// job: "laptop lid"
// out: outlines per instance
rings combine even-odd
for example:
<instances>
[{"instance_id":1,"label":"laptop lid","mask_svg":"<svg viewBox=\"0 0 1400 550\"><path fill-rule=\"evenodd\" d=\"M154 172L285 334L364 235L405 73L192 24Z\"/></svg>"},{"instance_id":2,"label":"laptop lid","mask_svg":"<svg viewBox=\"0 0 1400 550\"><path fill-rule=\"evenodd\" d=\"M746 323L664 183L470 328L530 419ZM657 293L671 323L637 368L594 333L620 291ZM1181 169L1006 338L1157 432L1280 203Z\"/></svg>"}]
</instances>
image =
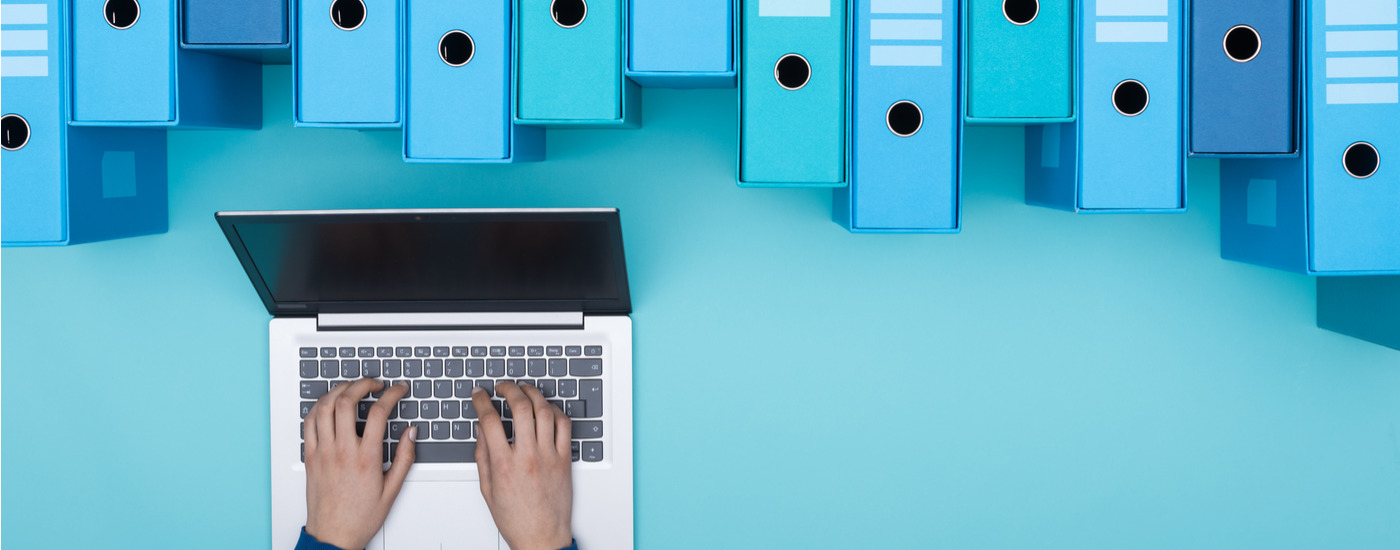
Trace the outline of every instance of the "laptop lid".
<instances>
[{"instance_id":1,"label":"laptop lid","mask_svg":"<svg viewBox=\"0 0 1400 550\"><path fill-rule=\"evenodd\" d=\"M276 316L354 313L488 312L573 312L624 315L631 311L619 215L617 209L428 209L424 210L386 210L219 212L215 217L269 313Z\"/></svg>"}]
</instances>

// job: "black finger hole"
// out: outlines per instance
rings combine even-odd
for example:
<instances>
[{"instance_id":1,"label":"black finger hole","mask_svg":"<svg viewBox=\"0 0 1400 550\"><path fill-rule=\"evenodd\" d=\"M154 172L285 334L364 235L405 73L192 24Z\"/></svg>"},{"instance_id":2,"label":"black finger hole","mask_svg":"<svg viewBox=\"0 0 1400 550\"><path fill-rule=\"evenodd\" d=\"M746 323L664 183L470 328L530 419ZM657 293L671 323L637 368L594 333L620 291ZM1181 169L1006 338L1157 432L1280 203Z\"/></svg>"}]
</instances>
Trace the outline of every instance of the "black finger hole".
<instances>
[{"instance_id":1,"label":"black finger hole","mask_svg":"<svg viewBox=\"0 0 1400 550\"><path fill-rule=\"evenodd\" d=\"M474 42L468 34L460 30L453 30L445 34L440 40L438 48L440 56L444 62L453 67L460 67L471 61L474 56Z\"/></svg>"},{"instance_id":2,"label":"black finger hole","mask_svg":"<svg viewBox=\"0 0 1400 550\"><path fill-rule=\"evenodd\" d=\"M586 17L587 13L587 6L585 0L553 0L551 4L551 15L556 24L564 28L572 28L576 27L582 23Z\"/></svg>"},{"instance_id":3,"label":"black finger hole","mask_svg":"<svg viewBox=\"0 0 1400 550\"><path fill-rule=\"evenodd\" d=\"M1223 40L1223 47L1227 55L1231 60L1241 63L1250 61L1259 55L1261 47L1261 38L1255 29L1245 25L1239 25L1228 30Z\"/></svg>"},{"instance_id":4,"label":"black finger hole","mask_svg":"<svg viewBox=\"0 0 1400 550\"><path fill-rule=\"evenodd\" d=\"M1343 158L1344 168L1349 175L1359 179L1367 178L1375 174L1379 167L1379 152L1372 144L1365 142L1352 143L1345 151Z\"/></svg>"},{"instance_id":5,"label":"black finger hole","mask_svg":"<svg viewBox=\"0 0 1400 550\"><path fill-rule=\"evenodd\" d=\"M1149 101L1149 92L1141 82L1134 80L1125 80L1117 85L1113 90L1112 101L1115 109L1122 115L1131 117L1139 115L1147 108Z\"/></svg>"},{"instance_id":6,"label":"black finger hole","mask_svg":"<svg viewBox=\"0 0 1400 550\"><path fill-rule=\"evenodd\" d=\"M900 101L893 104L887 111L887 126L891 132L900 137L910 137L917 133L922 125L922 113L920 108L914 103L910 101Z\"/></svg>"},{"instance_id":7,"label":"black finger hole","mask_svg":"<svg viewBox=\"0 0 1400 550\"><path fill-rule=\"evenodd\" d=\"M787 54L778 60L774 70L775 78L782 87L789 90L797 90L805 86L809 81L811 74L810 66L803 56L796 54Z\"/></svg>"},{"instance_id":8,"label":"black finger hole","mask_svg":"<svg viewBox=\"0 0 1400 550\"><path fill-rule=\"evenodd\" d=\"M117 29L122 30L132 27L137 21L140 15L140 8L139 3L135 0L107 0L103 7L105 21L111 26Z\"/></svg>"},{"instance_id":9,"label":"black finger hole","mask_svg":"<svg viewBox=\"0 0 1400 550\"><path fill-rule=\"evenodd\" d=\"M23 117L13 114L8 114L0 118L0 149L15 151L24 147L28 142L30 135L30 128L27 122Z\"/></svg>"},{"instance_id":10,"label":"black finger hole","mask_svg":"<svg viewBox=\"0 0 1400 550\"><path fill-rule=\"evenodd\" d=\"M366 7L362 0L334 0L331 7L330 15L333 23L337 28L348 31L358 29L365 20L367 13Z\"/></svg>"},{"instance_id":11,"label":"black finger hole","mask_svg":"<svg viewBox=\"0 0 1400 550\"><path fill-rule=\"evenodd\" d=\"M1026 25L1030 23L1038 16L1039 6L1038 0L1003 0L1003 13L1007 20L1016 25Z\"/></svg>"}]
</instances>

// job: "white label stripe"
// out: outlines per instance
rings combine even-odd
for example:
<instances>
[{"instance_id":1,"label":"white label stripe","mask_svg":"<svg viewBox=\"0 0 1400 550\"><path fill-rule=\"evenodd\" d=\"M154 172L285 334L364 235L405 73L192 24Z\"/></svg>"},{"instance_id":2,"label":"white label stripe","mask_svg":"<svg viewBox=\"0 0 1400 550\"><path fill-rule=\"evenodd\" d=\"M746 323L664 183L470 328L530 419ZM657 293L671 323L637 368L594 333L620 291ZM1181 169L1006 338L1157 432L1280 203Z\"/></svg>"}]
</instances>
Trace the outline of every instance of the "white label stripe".
<instances>
[{"instance_id":1,"label":"white label stripe","mask_svg":"<svg viewBox=\"0 0 1400 550\"><path fill-rule=\"evenodd\" d=\"M831 6L832 0L759 0L759 17L831 17Z\"/></svg>"},{"instance_id":2,"label":"white label stripe","mask_svg":"<svg viewBox=\"0 0 1400 550\"><path fill-rule=\"evenodd\" d=\"M901 20L875 19L871 22L871 40L941 40L942 29L941 20Z\"/></svg>"},{"instance_id":3,"label":"white label stripe","mask_svg":"<svg viewBox=\"0 0 1400 550\"><path fill-rule=\"evenodd\" d=\"M870 46L870 65L875 66L942 66L942 46L882 46Z\"/></svg>"},{"instance_id":4,"label":"white label stripe","mask_svg":"<svg viewBox=\"0 0 1400 550\"><path fill-rule=\"evenodd\" d=\"M1095 7L1095 16L1169 16L1169 0L1097 0Z\"/></svg>"},{"instance_id":5,"label":"white label stripe","mask_svg":"<svg viewBox=\"0 0 1400 550\"><path fill-rule=\"evenodd\" d=\"M1325 6L1325 15L1326 25L1393 25L1397 23L1397 18L1400 11L1396 0L1328 0Z\"/></svg>"},{"instance_id":6,"label":"white label stripe","mask_svg":"<svg viewBox=\"0 0 1400 550\"><path fill-rule=\"evenodd\" d=\"M871 13L876 14L942 14L942 0L871 0Z\"/></svg>"},{"instance_id":7,"label":"white label stripe","mask_svg":"<svg viewBox=\"0 0 1400 550\"><path fill-rule=\"evenodd\" d=\"M2 4L0 8L0 25L47 25L47 4Z\"/></svg>"},{"instance_id":8,"label":"white label stripe","mask_svg":"<svg viewBox=\"0 0 1400 550\"><path fill-rule=\"evenodd\" d=\"M48 41L47 30L0 30L0 50L9 51L47 51Z\"/></svg>"},{"instance_id":9,"label":"white label stripe","mask_svg":"<svg viewBox=\"0 0 1400 550\"><path fill-rule=\"evenodd\" d=\"M48 76L49 57L45 56L2 56L0 60L0 77L44 77Z\"/></svg>"},{"instance_id":10,"label":"white label stripe","mask_svg":"<svg viewBox=\"0 0 1400 550\"><path fill-rule=\"evenodd\" d=\"M1389 104L1400 103L1400 84L1394 83L1360 83L1356 84L1326 84L1327 104Z\"/></svg>"},{"instance_id":11,"label":"white label stripe","mask_svg":"<svg viewBox=\"0 0 1400 550\"><path fill-rule=\"evenodd\" d=\"M1394 57L1334 57L1326 59L1326 78L1383 78L1400 76L1400 58Z\"/></svg>"},{"instance_id":12,"label":"white label stripe","mask_svg":"<svg viewBox=\"0 0 1400 550\"><path fill-rule=\"evenodd\" d=\"M1117 43L1128 42L1151 43L1168 42L1169 36L1169 24L1165 22L1095 22L1095 41L1102 43Z\"/></svg>"},{"instance_id":13,"label":"white label stripe","mask_svg":"<svg viewBox=\"0 0 1400 550\"><path fill-rule=\"evenodd\" d=\"M1397 31L1327 31L1326 36L1326 51L1331 52L1378 51L1397 51Z\"/></svg>"}]
</instances>

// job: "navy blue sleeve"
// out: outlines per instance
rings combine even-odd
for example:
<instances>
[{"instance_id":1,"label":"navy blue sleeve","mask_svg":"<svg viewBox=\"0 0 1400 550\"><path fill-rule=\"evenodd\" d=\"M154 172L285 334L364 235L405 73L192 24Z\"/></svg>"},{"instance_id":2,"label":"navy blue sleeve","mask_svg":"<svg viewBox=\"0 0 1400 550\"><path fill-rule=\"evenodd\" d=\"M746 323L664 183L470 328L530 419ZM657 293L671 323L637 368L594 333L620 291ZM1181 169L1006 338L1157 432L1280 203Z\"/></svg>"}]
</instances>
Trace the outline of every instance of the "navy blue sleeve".
<instances>
[{"instance_id":1,"label":"navy blue sleeve","mask_svg":"<svg viewBox=\"0 0 1400 550\"><path fill-rule=\"evenodd\" d=\"M307 533L303 526L297 545L294 550L343 550L338 547L318 541L315 537Z\"/></svg>"},{"instance_id":2,"label":"navy blue sleeve","mask_svg":"<svg viewBox=\"0 0 1400 550\"><path fill-rule=\"evenodd\" d=\"M578 550L578 546L577 545L576 540L571 540L571 546L560 549L561 550Z\"/></svg>"}]
</instances>

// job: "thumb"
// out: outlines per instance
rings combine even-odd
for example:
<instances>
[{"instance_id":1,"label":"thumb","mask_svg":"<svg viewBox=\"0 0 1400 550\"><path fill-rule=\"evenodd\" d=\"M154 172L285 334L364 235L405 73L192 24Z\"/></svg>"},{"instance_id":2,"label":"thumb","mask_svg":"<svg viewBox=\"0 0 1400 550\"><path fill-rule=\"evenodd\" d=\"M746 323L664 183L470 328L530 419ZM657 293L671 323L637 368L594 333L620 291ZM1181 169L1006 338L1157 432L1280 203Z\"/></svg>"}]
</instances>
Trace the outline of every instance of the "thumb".
<instances>
[{"instance_id":1,"label":"thumb","mask_svg":"<svg viewBox=\"0 0 1400 550\"><path fill-rule=\"evenodd\" d=\"M386 473L383 497L386 505L392 505L401 489L407 474L416 457L416 443L417 427L411 427L402 434L390 468Z\"/></svg>"}]
</instances>

